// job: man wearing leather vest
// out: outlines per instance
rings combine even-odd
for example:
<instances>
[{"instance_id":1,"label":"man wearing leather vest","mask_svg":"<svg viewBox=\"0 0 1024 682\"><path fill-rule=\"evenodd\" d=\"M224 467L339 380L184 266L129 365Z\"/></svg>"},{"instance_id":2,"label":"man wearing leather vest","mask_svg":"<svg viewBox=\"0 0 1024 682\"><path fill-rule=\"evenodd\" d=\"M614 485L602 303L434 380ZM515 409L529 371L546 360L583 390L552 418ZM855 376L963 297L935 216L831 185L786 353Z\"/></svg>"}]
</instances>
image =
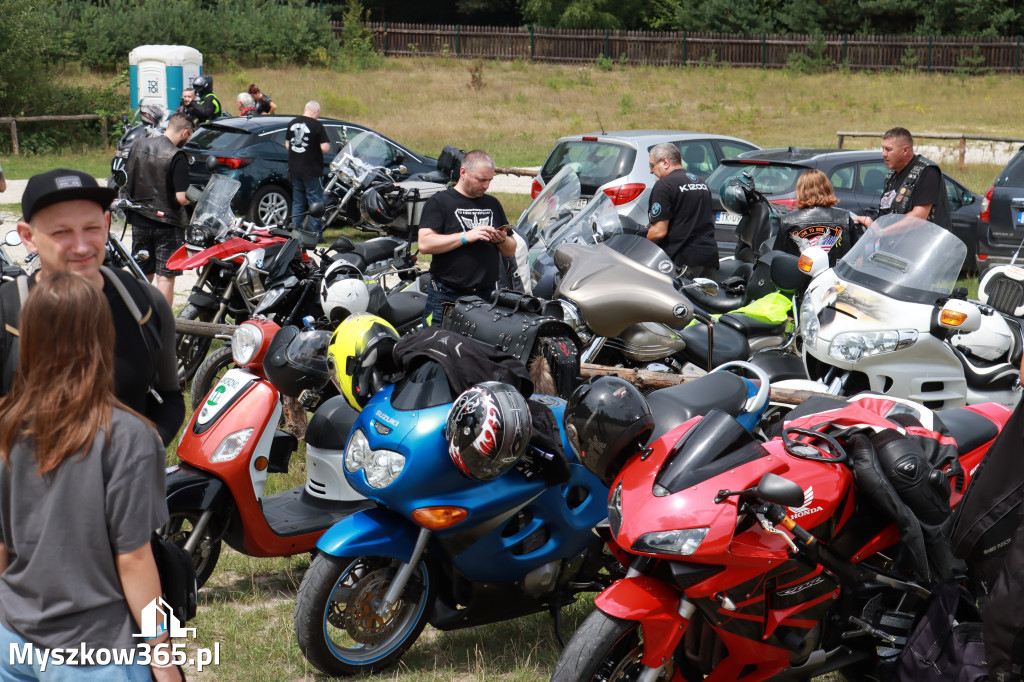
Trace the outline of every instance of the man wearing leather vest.
<instances>
[{"instance_id":1,"label":"man wearing leather vest","mask_svg":"<svg viewBox=\"0 0 1024 682\"><path fill-rule=\"evenodd\" d=\"M167 128L163 135L138 140L133 144L126 167L128 178L125 188L128 198L137 206L128 211L128 221L132 226L133 255L144 249L152 256L141 263L142 270L169 302L173 303L174 280L181 272L166 269L167 260L183 242L187 218L183 207L189 203L186 194L189 184L187 157L180 149L195 130L193 122L183 114L173 114L169 120Z\"/></svg>"},{"instance_id":2,"label":"man wearing leather vest","mask_svg":"<svg viewBox=\"0 0 1024 682\"><path fill-rule=\"evenodd\" d=\"M932 161L914 152L912 135L906 128L895 127L883 134L882 147L883 160L889 169L879 207L879 215L903 214L927 220L947 229L951 228L951 218L944 180L939 166ZM869 218L858 216L857 221L869 227L873 221Z\"/></svg>"},{"instance_id":3,"label":"man wearing leather vest","mask_svg":"<svg viewBox=\"0 0 1024 682\"><path fill-rule=\"evenodd\" d=\"M824 173L818 170L808 170L799 177L796 188L797 209L783 216L773 248L799 256L803 248L816 245L827 253L831 267L843 256L863 233L863 228L854 221L850 212L844 209L834 208L838 201L833 187Z\"/></svg>"}]
</instances>

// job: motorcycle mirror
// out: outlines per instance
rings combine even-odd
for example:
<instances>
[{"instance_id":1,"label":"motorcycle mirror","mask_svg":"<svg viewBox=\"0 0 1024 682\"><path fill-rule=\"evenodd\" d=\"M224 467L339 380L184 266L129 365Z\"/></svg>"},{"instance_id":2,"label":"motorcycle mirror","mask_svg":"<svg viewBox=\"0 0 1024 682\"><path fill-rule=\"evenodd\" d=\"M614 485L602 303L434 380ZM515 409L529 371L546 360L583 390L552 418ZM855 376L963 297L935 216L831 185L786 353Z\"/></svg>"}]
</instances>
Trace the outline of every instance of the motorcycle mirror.
<instances>
[{"instance_id":1,"label":"motorcycle mirror","mask_svg":"<svg viewBox=\"0 0 1024 682\"><path fill-rule=\"evenodd\" d=\"M218 160L215 156L210 156L206 158L205 165L208 171L212 173L216 172L219 168L220 164Z\"/></svg>"},{"instance_id":2,"label":"motorcycle mirror","mask_svg":"<svg viewBox=\"0 0 1024 682\"><path fill-rule=\"evenodd\" d=\"M759 497L767 501L793 508L804 506L804 491L799 485L787 479L772 473L766 473L758 484L756 492Z\"/></svg>"},{"instance_id":3,"label":"motorcycle mirror","mask_svg":"<svg viewBox=\"0 0 1024 682\"><path fill-rule=\"evenodd\" d=\"M122 114L121 119L122 124L123 126L127 126L129 122L129 118L126 114Z\"/></svg>"},{"instance_id":4,"label":"motorcycle mirror","mask_svg":"<svg viewBox=\"0 0 1024 682\"><path fill-rule=\"evenodd\" d=\"M119 169L113 173L113 178L114 182L117 187L122 187L126 186L128 179L127 172L123 169Z\"/></svg>"},{"instance_id":5,"label":"motorcycle mirror","mask_svg":"<svg viewBox=\"0 0 1024 682\"><path fill-rule=\"evenodd\" d=\"M716 296L719 291L719 284L713 280L708 278L695 278L693 281L693 285L700 289L705 294L712 296Z\"/></svg>"},{"instance_id":6,"label":"motorcycle mirror","mask_svg":"<svg viewBox=\"0 0 1024 682\"><path fill-rule=\"evenodd\" d=\"M137 263L142 264L149 260L150 254L148 250L141 250L136 253L134 257Z\"/></svg>"},{"instance_id":7,"label":"motorcycle mirror","mask_svg":"<svg viewBox=\"0 0 1024 682\"><path fill-rule=\"evenodd\" d=\"M11 246L18 246L22 244L22 241L20 236L16 230L10 230L5 236L4 240L6 245Z\"/></svg>"},{"instance_id":8,"label":"motorcycle mirror","mask_svg":"<svg viewBox=\"0 0 1024 682\"><path fill-rule=\"evenodd\" d=\"M315 218L319 218L323 216L325 212L325 207L323 203L319 202L314 202L309 206L308 215Z\"/></svg>"},{"instance_id":9,"label":"motorcycle mirror","mask_svg":"<svg viewBox=\"0 0 1024 682\"><path fill-rule=\"evenodd\" d=\"M396 169L398 173L402 175L406 175L408 174L408 170L406 166L405 165L401 165Z\"/></svg>"}]
</instances>

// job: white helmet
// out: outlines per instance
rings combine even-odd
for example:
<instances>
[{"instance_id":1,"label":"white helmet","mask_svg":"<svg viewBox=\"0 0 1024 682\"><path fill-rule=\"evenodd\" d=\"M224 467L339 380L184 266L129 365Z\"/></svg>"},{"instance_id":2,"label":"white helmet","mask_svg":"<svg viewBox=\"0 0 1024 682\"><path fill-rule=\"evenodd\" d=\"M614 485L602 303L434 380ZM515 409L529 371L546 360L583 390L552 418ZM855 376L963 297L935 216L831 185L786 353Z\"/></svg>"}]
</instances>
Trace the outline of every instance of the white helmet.
<instances>
[{"instance_id":1,"label":"white helmet","mask_svg":"<svg viewBox=\"0 0 1024 682\"><path fill-rule=\"evenodd\" d=\"M1013 335L1005 319L998 313L987 316L982 316L982 325L978 330L967 333L958 333L953 337L952 342L954 346L967 348L971 355L987 361L1005 360L1013 342Z\"/></svg>"},{"instance_id":2,"label":"white helmet","mask_svg":"<svg viewBox=\"0 0 1024 682\"><path fill-rule=\"evenodd\" d=\"M349 263L340 261L331 265L325 273L321 286L321 304L325 315L333 321L340 321L353 314L367 311L370 298L368 287L362 278L357 274Z\"/></svg>"}]
</instances>

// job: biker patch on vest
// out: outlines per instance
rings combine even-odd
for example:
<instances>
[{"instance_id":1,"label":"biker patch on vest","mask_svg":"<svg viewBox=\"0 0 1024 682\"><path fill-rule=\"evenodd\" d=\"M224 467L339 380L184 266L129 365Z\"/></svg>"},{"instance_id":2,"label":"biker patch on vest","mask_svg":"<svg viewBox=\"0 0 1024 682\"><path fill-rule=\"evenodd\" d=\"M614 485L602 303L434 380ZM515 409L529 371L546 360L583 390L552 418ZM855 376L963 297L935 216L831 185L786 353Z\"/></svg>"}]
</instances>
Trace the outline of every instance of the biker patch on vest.
<instances>
[{"instance_id":1,"label":"biker patch on vest","mask_svg":"<svg viewBox=\"0 0 1024 682\"><path fill-rule=\"evenodd\" d=\"M799 227L790 231L789 236L801 249L807 246L818 246L826 253L832 248L841 243L842 231L841 226L811 225Z\"/></svg>"}]
</instances>

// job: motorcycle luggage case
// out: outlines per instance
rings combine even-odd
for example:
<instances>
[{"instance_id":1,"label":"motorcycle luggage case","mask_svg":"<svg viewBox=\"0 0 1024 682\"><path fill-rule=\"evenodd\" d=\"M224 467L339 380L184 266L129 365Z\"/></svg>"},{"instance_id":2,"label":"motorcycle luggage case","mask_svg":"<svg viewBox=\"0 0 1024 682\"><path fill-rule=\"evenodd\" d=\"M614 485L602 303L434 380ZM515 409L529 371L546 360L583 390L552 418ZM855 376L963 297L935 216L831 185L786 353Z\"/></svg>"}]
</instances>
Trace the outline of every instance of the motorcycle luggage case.
<instances>
[{"instance_id":1,"label":"motorcycle luggage case","mask_svg":"<svg viewBox=\"0 0 1024 682\"><path fill-rule=\"evenodd\" d=\"M579 356L580 341L574 330L563 320L561 305L521 293L502 290L493 304L475 297L462 298L456 304L447 304L448 309L443 317L442 328L462 334L515 356L528 366L533 357L542 356L546 359L560 397L567 397L577 385L580 371Z\"/></svg>"},{"instance_id":2,"label":"motorcycle luggage case","mask_svg":"<svg viewBox=\"0 0 1024 682\"><path fill-rule=\"evenodd\" d=\"M446 189L446 185L437 183L412 180L408 180L395 183L395 185L410 191L406 196L406 212L403 223L403 217L396 220L393 226L398 227L408 227L415 228L419 226L423 209L428 199L435 194Z\"/></svg>"}]
</instances>

